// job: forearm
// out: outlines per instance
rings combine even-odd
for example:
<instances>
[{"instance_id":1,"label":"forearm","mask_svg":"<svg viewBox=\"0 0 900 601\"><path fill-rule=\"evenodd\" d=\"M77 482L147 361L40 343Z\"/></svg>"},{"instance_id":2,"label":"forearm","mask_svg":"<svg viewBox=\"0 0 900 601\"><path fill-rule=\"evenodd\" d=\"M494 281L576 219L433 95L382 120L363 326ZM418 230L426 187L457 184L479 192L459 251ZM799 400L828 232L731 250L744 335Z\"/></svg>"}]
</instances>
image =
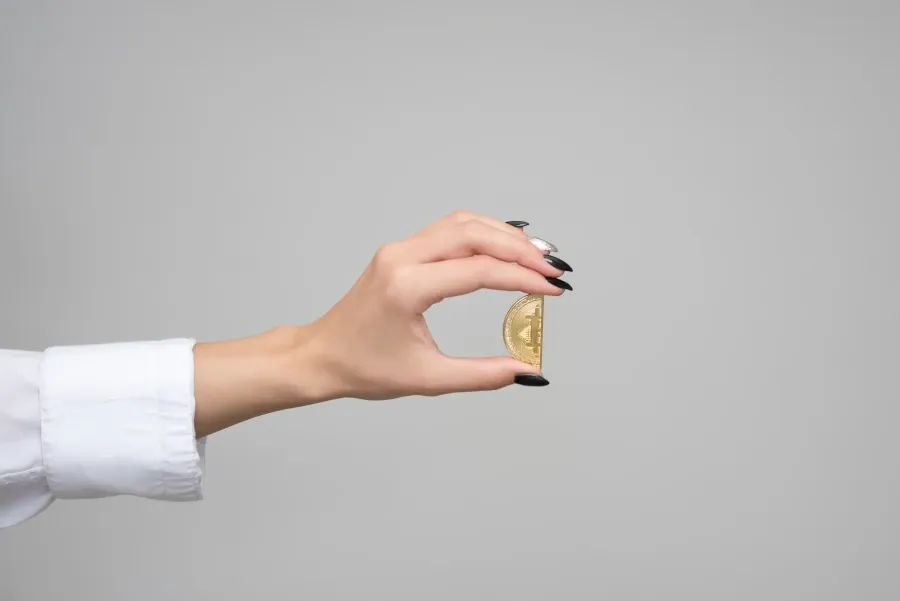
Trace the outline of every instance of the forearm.
<instances>
[{"instance_id":1,"label":"forearm","mask_svg":"<svg viewBox=\"0 0 900 601\"><path fill-rule=\"evenodd\" d=\"M256 336L226 341L197 344L194 349L195 373L195 431L198 439L252 418L272 412L319 402L335 397L329 376L317 349L318 345L311 326L284 326Z\"/></svg>"}]
</instances>

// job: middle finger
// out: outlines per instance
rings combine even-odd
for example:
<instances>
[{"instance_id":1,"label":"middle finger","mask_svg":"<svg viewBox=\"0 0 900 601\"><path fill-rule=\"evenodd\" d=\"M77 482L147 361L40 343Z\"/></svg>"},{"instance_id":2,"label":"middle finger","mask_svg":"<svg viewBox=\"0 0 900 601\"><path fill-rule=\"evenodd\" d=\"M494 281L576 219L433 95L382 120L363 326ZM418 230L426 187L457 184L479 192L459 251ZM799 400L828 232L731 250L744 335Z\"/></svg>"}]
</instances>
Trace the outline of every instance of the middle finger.
<instances>
[{"instance_id":1,"label":"middle finger","mask_svg":"<svg viewBox=\"0 0 900 601\"><path fill-rule=\"evenodd\" d=\"M429 234L410 240L409 256L418 263L427 263L468 257L478 255L485 255L508 262L514 262L547 276L558 277L563 271L547 261L543 253L524 236L512 235L476 220L471 220L451 227L437 230Z\"/></svg>"}]
</instances>

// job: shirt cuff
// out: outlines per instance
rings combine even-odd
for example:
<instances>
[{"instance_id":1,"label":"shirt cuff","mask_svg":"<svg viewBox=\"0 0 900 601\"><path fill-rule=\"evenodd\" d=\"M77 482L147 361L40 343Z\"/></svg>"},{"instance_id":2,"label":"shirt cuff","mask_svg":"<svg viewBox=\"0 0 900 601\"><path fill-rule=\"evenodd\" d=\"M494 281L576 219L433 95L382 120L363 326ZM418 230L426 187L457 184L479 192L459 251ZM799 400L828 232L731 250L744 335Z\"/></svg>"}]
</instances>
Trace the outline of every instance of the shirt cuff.
<instances>
[{"instance_id":1,"label":"shirt cuff","mask_svg":"<svg viewBox=\"0 0 900 601\"><path fill-rule=\"evenodd\" d=\"M194 339L178 339L161 341L61 347L52 347L45 352L39 371L43 460L50 489L57 498L95 498L119 495L130 495L158 500L188 501L201 499L205 440L196 441L194 427Z\"/></svg>"}]
</instances>

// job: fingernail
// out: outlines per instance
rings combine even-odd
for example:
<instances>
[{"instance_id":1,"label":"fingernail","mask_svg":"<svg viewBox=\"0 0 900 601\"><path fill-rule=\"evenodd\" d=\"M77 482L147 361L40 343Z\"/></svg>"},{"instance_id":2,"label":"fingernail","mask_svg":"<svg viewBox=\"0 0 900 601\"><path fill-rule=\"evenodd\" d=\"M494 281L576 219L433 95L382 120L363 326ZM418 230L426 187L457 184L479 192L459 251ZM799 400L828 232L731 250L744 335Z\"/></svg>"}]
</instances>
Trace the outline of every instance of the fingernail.
<instances>
[{"instance_id":1,"label":"fingernail","mask_svg":"<svg viewBox=\"0 0 900 601\"><path fill-rule=\"evenodd\" d=\"M545 386L549 384L548 380L537 374L525 373L516 375L514 381L517 384L527 386Z\"/></svg>"},{"instance_id":2,"label":"fingernail","mask_svg":"<svg viewBox=\"0 0 900 601\"><path fill-rule=\"evenodd\" d=\"M572 272L573 270L569 264L561 259L555 256L549 255L544 255L545 261L552 266L560 270L565 271Z\"/></svg>"},{"instance_id":3,"label":"fingernail","mask_svg":"<svg viewBox=\"0 0 900 601\"><path fill-rule=\"evenodd\" d=\"M571 291L573 290L572 286L569 283L554 277L546 277L546 280L550 283L559 288Z\"/></svg>"},{"instance_id":4,"label":"fingernail","mask_svg":"<svg viewBox=\"0 0 900 601\"><path fill-rule=\"evenodd\" d=\"M519 228L523 228L529 225L530 225L529 222L518 220L514 220L510 221L505 222L511 226Z\"/></svg>"},{"instance_id":5,"label":"fingernail","mask_svg":"<svg viewBox=\"0 0 900 601\"><path fill-rule=\"evenodd\" d=\"M557 252L558 250L554 245L542 239L535 237L529 238L530 242L546 254L553 252Z\"/></svg>"}]
</instances>

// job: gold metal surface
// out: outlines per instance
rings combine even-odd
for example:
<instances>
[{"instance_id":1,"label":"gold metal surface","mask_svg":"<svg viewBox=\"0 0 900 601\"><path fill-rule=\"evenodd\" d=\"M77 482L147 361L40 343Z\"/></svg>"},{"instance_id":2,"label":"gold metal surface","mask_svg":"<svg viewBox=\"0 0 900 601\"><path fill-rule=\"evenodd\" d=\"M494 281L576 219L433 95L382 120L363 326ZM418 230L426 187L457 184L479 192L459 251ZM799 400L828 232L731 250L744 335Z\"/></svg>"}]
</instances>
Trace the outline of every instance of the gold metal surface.
<instances>
[{"instance_id":1,"label":"gold metal surface","mask_svg":"<svg viewBox=\"0 0 900 601\"><path fill-rule=\"evenodd\" d=\"M527 295L517 300L509 309L504 320L503 334L506 347L512 357L541 369L544 308L544 295Z\"/></svg>"}]
</instances>

